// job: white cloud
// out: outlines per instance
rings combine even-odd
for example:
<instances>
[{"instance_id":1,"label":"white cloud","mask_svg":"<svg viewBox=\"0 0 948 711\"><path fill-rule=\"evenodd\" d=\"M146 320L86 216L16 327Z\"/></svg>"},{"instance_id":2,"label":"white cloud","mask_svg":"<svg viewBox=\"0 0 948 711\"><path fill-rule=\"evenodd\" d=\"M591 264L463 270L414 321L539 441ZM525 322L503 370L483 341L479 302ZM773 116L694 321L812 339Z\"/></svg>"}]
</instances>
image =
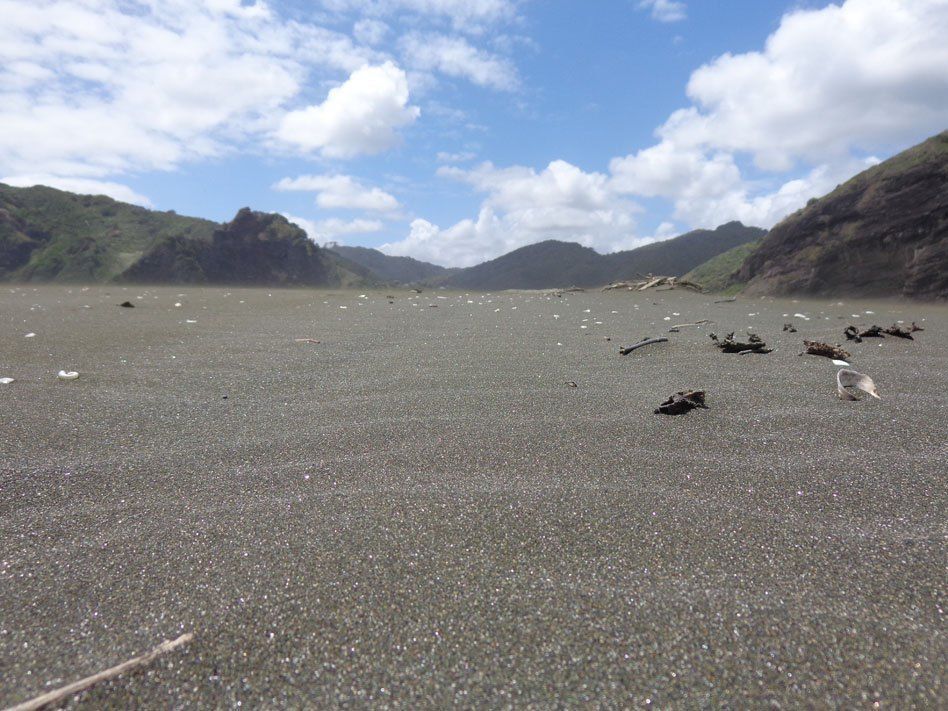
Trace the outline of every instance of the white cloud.
<instances>
[{"instance_id":1,"label":"white cloud","mask_svg":"<svg viewBox=\"0 0 948 711\"><path fill-rule=\"evenodd\" d=\"M317 243L322 243L333 240L341 235L366 234L377 232L383 229L384 225L381 221L358 218L350 221L334 218L318 221L311 220L286 213L282 213L289 221L296 224L303 229L311 240Z\"/></svg>"},{"instance_id":2,"label":"white cloud","mask_svg":"<svg viewBox=\"0 0 948 711\"><path fill-rule=\"evenodd\" d=\"M354 71L346 82L330 90L326 100L320 104L289 112L284 117L275 134L280 140L294 147L308 151L318 151L330 158L348 158L363 154L377 154L394 146L398 141L396 130L413 122L420 114L420 109L408 105L409 95L406 73L389 61L377 66L366 66Z\"/></svg>"},{"instance_id":3,"label":"white cloud","mask_svg":"<svg viewBox=\"0 0 948 711\"><path fill-rule=\"evenodd\" d=\"M123 184L108 181L80 178L64 178L59 176L36 174L26 174L0 177L0 182L17 187L28 187L36 185L42 185L80 194L97 195L105 195L119 201L130 203L149 208L153 206L149 199Z\"/></svg>"},{"instance_id":4,"label":"white cloud","mask_svg":"<svg viewBox=\"0 0 948 711\"><path fill-rule=\"evenodd\" d=\"M942 0L917 0L895 3L885 0L851 0L816 10L799 10L786 15L761 52L722 56L693 72L687 87L693 106L674 112L657 132L661 142L628 156L614 159L610 165L615 190L633 195L662 196L674 201L675 217L693 226L710 226L732 218L767 227L868 165L861 153L890 150L914 143L948 126L948 52L948 5ZM738 166L741 157L750 157L765 177L750 180Z\"/></svg>"},{"instance_id":5,"label":"white cloud","mask_svg":"<svg viewBox=\"0 0 948 711\"><path fill-rule=\"evenodd\" d=\"M322 208L333 209L351 209L384 212L393 212L399 208L398 200L392 195L376 187L367 187L349 175L304 175L293 178L283 178L274 185L274 189L282 191L310 191L316 193L316 204Z\"/></svg>"},{"instance_id":6,"label":"white cloud","mask_svg":"<svg viewBox=\"0 0 948 711\"><path fill-rule=\"evenodd\" d=\"M662 138L683 146L709 146L721 150L750 153L761 168L784 171L800 160L816 163L830 157L847 155L852 149L872 150L880 144L903 145L943 129L948 121L948 49L948 4L943 0L914 0L905 3L886 0L852 0L818 10L801 10L786 15L761 52L722 56L694 71L686 89L695 106L674 113L659 131Z\"/></svg>"},{"instance_id":7,"label":"white cloud","mask_svg":"<svg viewBox=\"0 0 948 711\"><path fill-rule=\"evenodd\" d=\"M687 16L687 7L685 3L678 0L640 0L639 7L643 9L650 9L652 18L661 22L671 23L684 20Z\"/></svg>"},{"instance_id":8,"label":"white cloud","mask_svg":"<svg viewBox=\"0 0 948 711\"><path fill-rule=\"evenodd\" d=\"M512 91L518 87L519 81L516 69L509 60L473 46L462 37L453 37L437 34L416 34L405 35L399 43L405 63L414 69L424 71L437 71L450 77L467 79L476 85L504 91Z\"/></svg>"},{"instance_id":9,"label":"white cloud","mask_svg":"<svg viewBox=\"0 0 948 711\"><path fill-rule=\"evenodd\" d=\"M547 239L559 239L578 242L604 252L636 246L645 241L635 236L635 216L639 207L613 190L607 175L596 173L587 173L564 161L553 161L541 172L519 166L500 169L487 162L471 170L449 167L439 168L439 175L466 182L487 195L476 220L463 220L444 230L428 221L417 219L411 224L409 235L403 240L383 245L381 249L389 254L408 255L437 263L466 266L495 257L522 246Z\"/></svg>"},{"instance_id":10,"label":"white cloud","mask_svg":"<svg viewBox=\"0 0 948 711\"><path fill-rule=\"evenodd\" d=\"M0 0L0 163L0 171L18 175L39 173L64 179L99 178L131 172L174 169L185 162L220 155L268 133L286 105L302 92L309 72L352 71L376 58L375 52L355 46L347 36L316 26L280 20L263 1L248 4L235 0L171 0L131 3L120 0Z\"/></svg>"}]
</instances>

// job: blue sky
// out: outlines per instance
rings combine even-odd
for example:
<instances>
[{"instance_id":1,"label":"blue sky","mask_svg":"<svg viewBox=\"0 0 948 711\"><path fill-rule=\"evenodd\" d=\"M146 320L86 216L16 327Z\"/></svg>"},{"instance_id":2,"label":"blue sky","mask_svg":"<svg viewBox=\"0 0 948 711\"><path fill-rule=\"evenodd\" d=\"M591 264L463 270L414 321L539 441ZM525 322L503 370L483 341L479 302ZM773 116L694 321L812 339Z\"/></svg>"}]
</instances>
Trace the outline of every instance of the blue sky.
<instances>
[{"instance_id":1,"label":"blue sky","mask_svg":"<svg viewBox=\"0 0 948 711\"><path fill-rule=\"evenodd\" d=\"M226 221L242 206L287 214L316 240L366 245L447 265L468 265L545 238L572 239L607 253L735 219L766 227L860 170L948 126L948 3L944 0L847 0L834 3L764 0L255 0L0 0L0 181L18 185L47 184L80 192L100 192L153 207Z\"/></svg>"}]
</instances>

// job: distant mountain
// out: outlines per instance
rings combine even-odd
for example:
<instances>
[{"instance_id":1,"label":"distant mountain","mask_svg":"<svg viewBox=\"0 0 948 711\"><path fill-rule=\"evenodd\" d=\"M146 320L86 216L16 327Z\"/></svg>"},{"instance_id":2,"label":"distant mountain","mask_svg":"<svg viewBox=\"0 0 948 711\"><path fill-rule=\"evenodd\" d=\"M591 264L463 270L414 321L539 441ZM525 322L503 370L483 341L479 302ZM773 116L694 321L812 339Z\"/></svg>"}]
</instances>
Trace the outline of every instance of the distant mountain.
<instances>
[{"instance_id":1,"label":"distant mountain","mask_svg":"<svg viewBox=\"0 0 948 711\"><path fill-rule=\"evenodd\" d=\"M831 296L901 296L923 299L948 299L948 130L852 178L821 199L815 200L774 227L732 280L737 283L746 282L747 294L785 294Z\"/></svg>"},{"instance_id":2,"label":"distant mountain","mask_svg":"<svg viewBox=\"0 0 948 711\"><path fill-rule=\"evenodd\" d=\"M691 270L683 277L687 280L699 284L709 292L732 291L738 291L741 285L733 283L733 276L741 267L743 263L760 245L763 240L759 240L740 245L714 257Z\"/></svg>"},{"instance_id":3,"label":"distant mountain","mask_svg":"<svg viewBox=\"0 0 948 711\"><path fill-rule=\"evenodd\" d=\"M42 186L18 188L0 184L0 280L97 282L111 279L126 269L157 241L170 236L209 239L217 225L211 221L177 215L172 212L159 212L120 202L104 196L79 195Z\"/></svg>"},{"instance_id":4,"label":"distant mountain","mask_svg":"<svg viewBox=\"0 0 948 711\"><path fill-rule=\"evenodd\" d=\"M369 271L315 245L300 228L281 215L256 212L243 207L232 221L215 230L210 240L176 236L162 239L120 276L123 281L153 283L231 284L288 286L295 285L326 286L351 286L367 284L377 281Z\"/></svg>"},{"instance_id":5,"label":"distant mountain","mask_svg":"<svg viewBox=\"0 0 948 711\"><path fill-rule=\"evenodd\" d=\"M387 255L378 250L369 248L348 246L336 244L328 244L326 248L343 257L370 270L383 281L396 282L406 284L420 282L446 275L456 270L447 268L408 257L392 256Z\"/></svg>"},{"instance_id":6,"label":"distant mountain","mask_svg":"<svg viewBox=\"0 0 948 711\"><path fill-rule=\"evenodd\" d=\"M738 222L731 222L712 230L696 230L675 238L651 244L632 250L603 255L575 243L550 240L520 248L493 260L455 272L438 282L450 288L495 290L513 288L531 289L573 286L594 287L647 274L680 276L711 258L736 246L760 239L765 233L763 229L745 226Z\"/></svg>"}]
</instances>

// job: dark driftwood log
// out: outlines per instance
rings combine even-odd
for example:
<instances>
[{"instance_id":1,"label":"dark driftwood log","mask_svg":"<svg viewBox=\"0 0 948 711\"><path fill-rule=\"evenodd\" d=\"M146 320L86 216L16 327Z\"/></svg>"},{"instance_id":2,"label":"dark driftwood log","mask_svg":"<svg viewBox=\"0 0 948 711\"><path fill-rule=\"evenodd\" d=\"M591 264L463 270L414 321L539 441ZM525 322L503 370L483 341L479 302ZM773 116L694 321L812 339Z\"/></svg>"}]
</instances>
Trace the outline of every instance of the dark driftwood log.
<instances>
[{"instance_id":1,"label":"dark driftwood log","mask_svg":"<svg viewBox=\"0 0 948 711\"><path fill-rule=\"evenodd\" d=\"M760 337L755 334L749 334L748 341L744 342L735 340L733 331L722 340L718 338L716 334L710 332L709 336L714 342L715 346L725 353L736 353L741 354L747 352L764 353L768 353L772 351Z\"/></svg>"},{"instance_id":2,"label":"dark driftwood log","mask_svg":"<svg viewBox=\"0 0 948 711\"><path fill-rule=\"evenodd\" d=\"M807 354L821 356L833 359L848 360L852 355L837 345L835 346L826 343L804 340L805 351L800 355Z\"/></svg>"},{"instance_id":3,"label":"dark driftwood log","mask_svg":"<svg viewBox=\"0 0 948 711\"><path fill-rule=\"evenodd\" d=\"M640 342L628 347L620 347L619 353L624 356L641 347L656 343L666 342L669 340L663 336L658 338L644 339Z\"/></svg>"},{"instance_id":4,"label":"dark driftwood log","mask_svg":"<svg viewBox=\"0 0 948 711\"><path fill-rule=\"evenodd\" d=\"M894 324L888 328L882 330L884 333L890 335L910 340L914 340L914 339L909 330L901 327L896 324Z\"/></svg>"},{"instance_id":5,"label":"dark driftwood log","mask_svg":"<svg viewBox=\"0 0 948 711\"><path fill-rule=\"evenodd\" d=\"M692 409L699 408L708 409L704 401L705 395L704 391L679 391L660 404L654 412L656 414L677 415L684 414Z\"/></svg>"}]
</instances>

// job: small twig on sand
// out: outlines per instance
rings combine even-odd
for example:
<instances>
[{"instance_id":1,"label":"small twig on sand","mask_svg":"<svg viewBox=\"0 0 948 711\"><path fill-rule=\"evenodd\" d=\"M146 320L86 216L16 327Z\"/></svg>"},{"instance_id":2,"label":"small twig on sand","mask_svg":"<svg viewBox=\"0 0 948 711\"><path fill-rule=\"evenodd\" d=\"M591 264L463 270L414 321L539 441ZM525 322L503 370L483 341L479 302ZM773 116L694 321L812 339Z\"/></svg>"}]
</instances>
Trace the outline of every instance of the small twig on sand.
<instances>
[{"instance_id":1,"label":"small twig on sand","mask_svg":"<svg viewBox=\"0 0 948 711\"><path fill-rule=\"evenodd\" d=\"M656 343L666 342L669 340L664 337L658 337L660 338L643 339L643 341L628 347L620 347L619 353L624 356L641 347Z\"/></svg>"},{"instance_id":2,"label":"small twig on sand","mask_svg":"<svg viewBox=\"0 0 948 711\"><path fill-rule=\"evenodd\" d=\"M311 338L298 338L294 341L300 343L304 343L319 344L320 342L319 340Z\"/></svg>"},{"instance_id":3,"label":"small twig on sand","mask_svg":"<svg viewBox=\"0 0 948 711\"><path fill-rule=\"evenodd\" d=\"M171 651L185 644L193 639L193 633L187 633L173 640L166 641L147 654L134 658L91 676L85 678L61 688L44 694L31 700L12 707L6 711L33 711L61 701L72 695L86 690L100 682L112 679L126 672L141 666L148 664L161 655Z\"/></svg>"},{"instance_id":4,"label":"small twig on sand","mask_svg":"<svg viewBox=\"0 0 948 711\"><path fill-rule=\"evenodd\" d=\"M698 326L708 324L712 322L707 319L703 319L693 323L689 323L679 324L672 326L669 330L670 333L677 333L681 328L686 327Z\"/></svg>"},{"instance_id":5,"label":"small twig on sand","mask_svg":"<svg viewBox=\"0 0 948 711\"><path fill-rule=\"evenodd\" d=\"M714 301L713 303L717 304L722 303L729 303L734 302L736 301L736 297L730 297L732 298L728 298Z\"/></svg>"}]
</instances>

